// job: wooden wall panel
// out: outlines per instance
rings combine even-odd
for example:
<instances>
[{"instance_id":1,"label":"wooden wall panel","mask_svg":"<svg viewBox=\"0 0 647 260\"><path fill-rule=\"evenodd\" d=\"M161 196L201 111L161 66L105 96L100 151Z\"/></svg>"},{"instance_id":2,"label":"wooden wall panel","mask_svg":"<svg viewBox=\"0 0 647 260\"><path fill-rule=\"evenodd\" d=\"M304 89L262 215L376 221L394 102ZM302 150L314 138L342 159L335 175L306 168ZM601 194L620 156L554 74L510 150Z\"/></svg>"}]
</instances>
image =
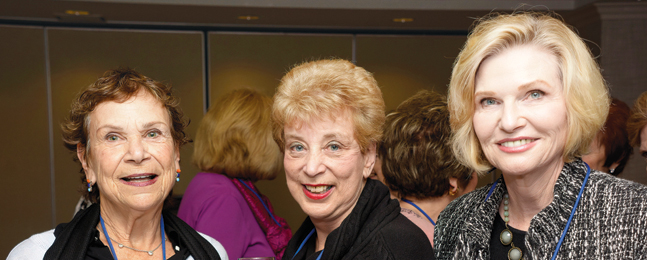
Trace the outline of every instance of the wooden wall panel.
<instances>
[{"instance_id":1,"label":"wooden wall panel","mask_svg":"<svg viewBox=\"0 0 647 260\"><path fill-rule=\"evenodd\" d=\"M22 27L0 26L0 72L0 121L3 125L0 129L0 134L3 138L0 151L0 168L3 172L2 185L0 192L0 228L3 234L0 238L0 258L5 258L16 244L32 235L52 228L52 220L49 139L47 89L45 63L44 29L40 27Z\"/></svg>"},{"instance_id":2,"label":"wooden wall panel","mask_svg":"<svg viewBox=\"0 0 647 260\"><path fill-rule=\"evenodd\" d=\"M452 65L466 39L466 36L379 36L363 35L357 37L357 64L372 72L382 89L388 111L395 109L400 103L422 89L433 90L443 94L447 93L447 88L451 74Z\"/></svg>"}]
</instances>

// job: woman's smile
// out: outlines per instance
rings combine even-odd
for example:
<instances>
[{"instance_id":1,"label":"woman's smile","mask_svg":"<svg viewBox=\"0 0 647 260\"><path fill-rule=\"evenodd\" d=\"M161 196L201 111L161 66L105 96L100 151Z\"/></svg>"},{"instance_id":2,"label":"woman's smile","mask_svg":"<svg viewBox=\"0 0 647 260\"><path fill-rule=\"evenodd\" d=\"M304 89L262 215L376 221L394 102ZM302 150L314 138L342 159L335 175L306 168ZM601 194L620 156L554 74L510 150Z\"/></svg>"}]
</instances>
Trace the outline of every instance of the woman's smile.
<instances>
[{"instance_id":1,"label":"woman's smile","mask_svg":"<svg viewBox=\"0 0 647 260\"><path fill-rule=\"evenodd\" d=\"M535 139L531 138L521 137L522 138L505 139L501 141L497 142L501 151L509 153L518 153L527 151L534 147L537 143L535 142L540 139Z\"/></svg>"},{"instance_id":2,"label":"woman's smile","mask_svg":"<svg viewBox=\"0 0 647 260\"><path fill-rule=\"evenodd\" d=\"M133 186L138 187L150 186L156 183L158 175L157 174L149 173L144 173L140 174L134 174L121 178L120 179L122 183Z\"/></svg>"},{"instance_id":3,"label":"woman's smile","mask_svg":"<svg viewBox=\"0 0 647 260\"><path fill-rule=\"evenodd\" d=\"M303 187L304 187L303 192L304 190L305 195L314 200L317 200L324 199L333 192L334 188L334 186L321 184L313 185L304 184Z\"/></svg>"}]
</instances>

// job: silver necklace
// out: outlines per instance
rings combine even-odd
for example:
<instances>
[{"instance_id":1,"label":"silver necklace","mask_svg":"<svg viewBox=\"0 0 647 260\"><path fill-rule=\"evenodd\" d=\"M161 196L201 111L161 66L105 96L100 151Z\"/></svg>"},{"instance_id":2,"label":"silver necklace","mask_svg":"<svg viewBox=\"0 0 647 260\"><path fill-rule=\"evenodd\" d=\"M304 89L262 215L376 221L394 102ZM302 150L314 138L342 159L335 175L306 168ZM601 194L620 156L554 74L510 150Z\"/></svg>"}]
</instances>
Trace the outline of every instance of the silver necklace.
<instances>
[{"instance_id":1,"label":"silver necklace","mask_svg":"<svg viewBox=\"0 0 647 260\"><path fill-rule=\"evenodd\" d=\"M508 252L508 260L518 260L522 259L522 252L520 248L515 246L512 240L513 235L508 226L509 216L509 195L506 193L503 200L504 206L504 217L503 219L505 223L505 229L501 232L500 236L500 240L502 244L506 246L511 244L511 248Z\"/></svg>"},{"instance_id":2,"label":"silver necklace","mask_svg":"<svg viewBox=\"0 0 647 260\"><path fill-rule=\"evenodd\" d=\"M160 244L158 246L151 250L150 251L146 250L142 250L134 248L127 246L126 246L122 244L110 237L111 240L117 243L119 248L125 248L123 247L136 251L141 252L145 252L149 254L151 256L153 256L153 252L157 250L162 244L164 241L162 240Z\"/></svg>"}]
</instances>

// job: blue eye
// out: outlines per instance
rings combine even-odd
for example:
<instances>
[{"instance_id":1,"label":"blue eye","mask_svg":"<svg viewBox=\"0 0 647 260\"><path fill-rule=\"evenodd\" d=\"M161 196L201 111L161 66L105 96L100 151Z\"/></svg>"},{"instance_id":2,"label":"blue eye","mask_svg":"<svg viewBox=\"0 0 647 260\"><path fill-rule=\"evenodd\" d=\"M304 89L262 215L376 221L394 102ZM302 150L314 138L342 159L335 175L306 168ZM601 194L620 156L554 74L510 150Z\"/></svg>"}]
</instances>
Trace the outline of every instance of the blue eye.
<instances>
[{"instance_id":1,"label":"blue eye","mask_svg":"<svg viewBox=\"0 0 647 260\"><path fill-rule=\"evenodd\" d=\"M530 95L531 98L536 99L537 99L543 96L543 92L537 91L533 91Z\"/></svg>"},{"instance_id":2,"label":"blue eye","mask_svg":"<svg viewBox=\"0 0 647 260\"><path fill-rule=\"evenodd\" d=\"M490 98L486 99L485 99L480 102L485 106L495 105L496 103L496 101L492 99L488 99Z\"/></svg>"},{"instance_id":3,"label":"blue eye","mask_svg":"<svg viewBox=\"0 0 647 260\"><path fill-rule=\"evenodd\" d=\"M339 148L339 145L335 144L333 144L329 146L332 151L336 151L339 150L340 146Z\"/></svg>"},{"instance_id":4,"label":"blue eye","mask_svg":"<svg viewBox=\"0 0 647 260\"><path fill-rule=\"evenodd\" d=\"M304 149L303 145L295 145L291 147L293 148L292 149L295 151L300 152L304 150Z\"/></svg>"}]
</instances>

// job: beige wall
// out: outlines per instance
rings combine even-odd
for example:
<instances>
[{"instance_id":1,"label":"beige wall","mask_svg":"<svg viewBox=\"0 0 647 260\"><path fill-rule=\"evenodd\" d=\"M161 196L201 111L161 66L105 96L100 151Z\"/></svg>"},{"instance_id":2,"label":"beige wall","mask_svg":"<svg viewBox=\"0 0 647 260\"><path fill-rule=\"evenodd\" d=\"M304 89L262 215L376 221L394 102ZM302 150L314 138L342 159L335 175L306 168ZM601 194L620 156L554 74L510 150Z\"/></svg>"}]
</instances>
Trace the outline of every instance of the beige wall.
<instances>
[{"instance_id":1,"label":"beige wall","mask_svg":"<svg viewBox=\"0 0 647 260\"><path fill-rule=\"evenodd\" d=\"M11 248L31 234L41 232L53 227L50 178L50 143L48 121L48 102L45 65L44 32L43 27L22 27L0 26L0 83L0 121L3 125L0 129L0 134L3 138L0 153L0 168L3 172L0 193L0 229L3 234L0 238L0 258L5 257Z\"/></svg>"}]
</instances>

